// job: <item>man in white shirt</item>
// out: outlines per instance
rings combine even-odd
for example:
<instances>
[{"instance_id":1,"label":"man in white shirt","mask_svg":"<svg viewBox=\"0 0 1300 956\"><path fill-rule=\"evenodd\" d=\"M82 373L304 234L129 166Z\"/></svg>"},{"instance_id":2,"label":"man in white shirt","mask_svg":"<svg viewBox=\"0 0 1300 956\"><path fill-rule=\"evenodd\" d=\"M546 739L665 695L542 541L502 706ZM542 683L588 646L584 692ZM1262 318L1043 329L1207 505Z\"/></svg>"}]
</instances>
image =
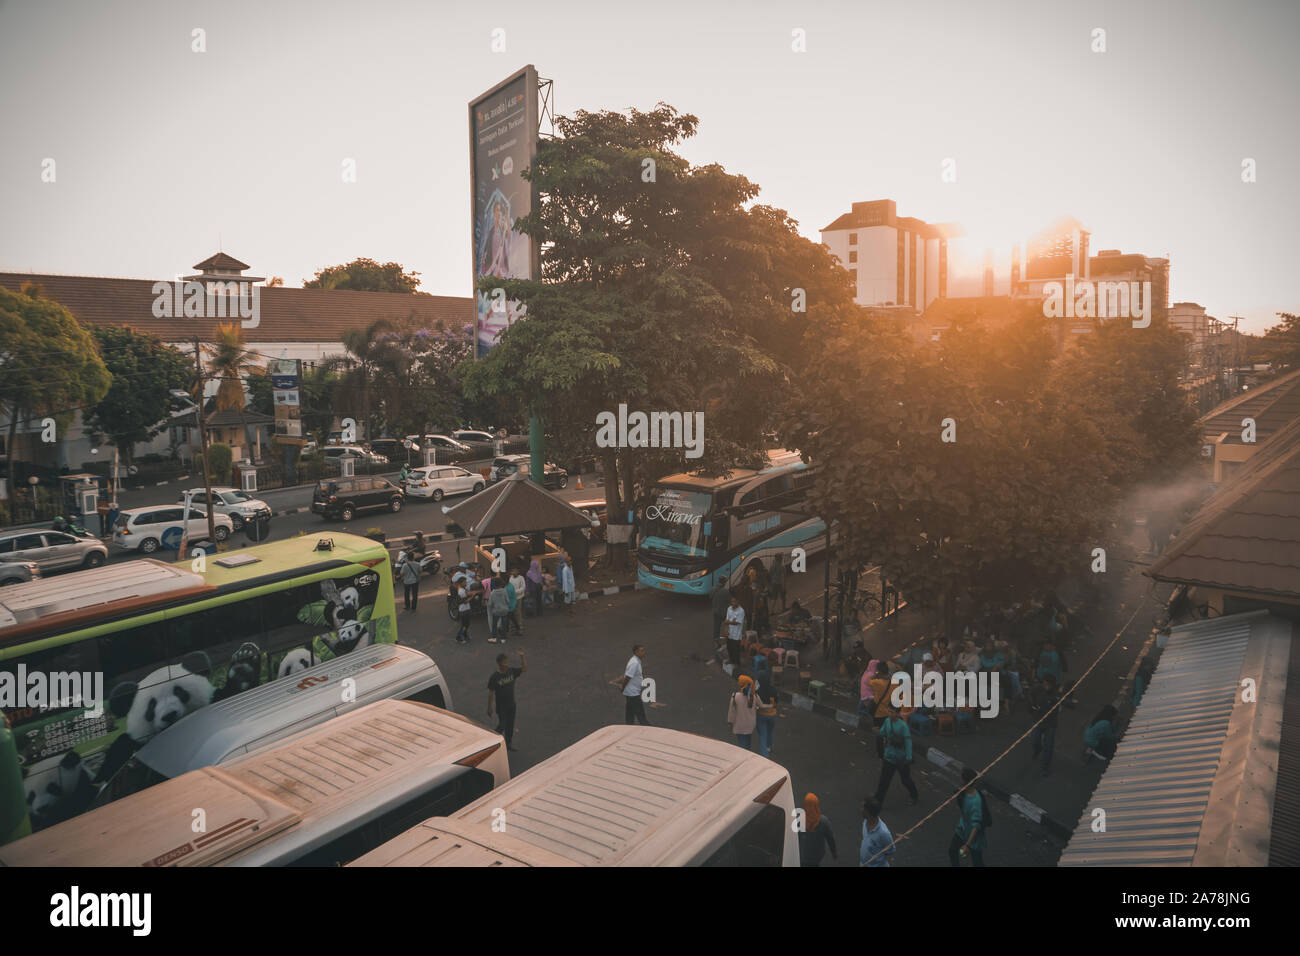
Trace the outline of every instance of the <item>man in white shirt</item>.
<instances>
[{"instance_id":1,"label":"man in white shirt","mask_svg":"<svg viewBox=\"0 0 1300 956\"><path fill-rule=\"evenodd\" d=\"M526 591L526 580L523 574L516 568L515 572L511 576L508 583L513 588L516 598L515 606L510 612L510 622L515 628L517 633L522 636L523 601Z\"/></svg>"},{"instance_id":2,"label":"man in white shirt","mask_svg":"<svg viewBox=\"0 0 1300 956\"><path fill-rule=\"evenodd\" d=\"M728 628L727 639L727 649L730 662L735 669L740 668L741 658L741 644L744 633L745 617L745 610L740 604L739 597L733 594L725 619Z\"/></svg>"},{"instance_id":3,"label":"man in white shirt","mask_svg":"<svg viewBox=\"0 0 1300 956\"><path fill-rule=\"evenodd\" d=\"M625 701L625 721L629 726L639 720L642 725L650 726L641 696L643 681L642 663L645 655L644 645L636 644L633 649L633 655L628 661L622 681L622 691Z\"/></svg>"}]
</instances>

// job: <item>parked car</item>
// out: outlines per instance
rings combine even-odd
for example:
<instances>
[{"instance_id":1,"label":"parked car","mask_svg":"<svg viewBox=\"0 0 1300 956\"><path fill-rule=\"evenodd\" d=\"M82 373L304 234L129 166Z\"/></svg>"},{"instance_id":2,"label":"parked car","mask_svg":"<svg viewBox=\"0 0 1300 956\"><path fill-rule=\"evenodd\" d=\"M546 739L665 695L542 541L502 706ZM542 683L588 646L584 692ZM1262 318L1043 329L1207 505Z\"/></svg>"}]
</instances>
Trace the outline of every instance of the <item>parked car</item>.
<instances>
[{"instance_id":1,"label":"parked car","mask_svg":"<svg viewBox=\"0 0 1300 956\"><path fill-rule=\"evenodd\" d=\"M606 501L603 497L571 502L572 506L590 517L598 526L581 529L592 540L604 541L607 537L608 521Z\"/></svg>"},{"instance_id":2,"label":"parked car","mask_svg":"<svg viewBox=\"0 0 1300 956\"><path fill-rule=\"evenodd\" d=\"M500 446L500 454L509 455L528 451L530 446L528 436L480 430L457 430L452 433L454 438L474 450L475 458L492 458L498 454L498 443Z\"/></svg>"},{"instance_id":3,"label":"parked car","mask_svg":"<svg viewBox=\"0 0 1300 956\"><path fill-rule=\"evenodd\" d=\"M385 508L395 513L400 511L404 503L404 492L386 478L359 476L318 481L313 494L312 511L321 514L327 519L349 521L358 512Z\"/></svg>"},{"instance_id":4,"label":"parked car","mask_svg":"<svg viewBox=\"0 0 1300 956\"><path fill-rule=\"evenodd\" d=\"M423 458L418 440L412 439L380 438L372 440L369 444L369 449L372 454L382 455L390 462L399 464L404 462L411 466L423 464Z\"/></svg>"},{"instance_id":5,"label":"parked car","mask_svg":"<svg viewBox=\"0 0 1300 956\"><path fill-rule=\"evenodd\" d=\"M190 541L206 540L208 536L208 520L206 510L192 506L186 518L183 507L163 507L153 506L121 511L113 530L112 541L115 546L128 550L137 550L145 554L152 554L165 546L175 546L186 532ZM233 523L228 516L214 512L213 518L215 541L221 542L227 539L233 531Z\"/></svg>"},{"instance_id":6,"label":"parked car","mask_svg":"<svg viewBox=\"0 0 1300 956\"><path fill-rule=\"evenodd\" d=\"M265 502L250 495L246 492L230 487L213 487L212 492L212 503L217 514L224 514L231 519L234 532L240 531L248 521L270 522L272 514L270 506ZM191 489L191 504L206 509L208 502L206 489L200 487ZM185 496L183 492L178 499L178 503L183 503Z\"/></svg>"},{"instance_id":7,"label":"parked car","mask_svg":"<svg viewBox=\"0 0 1300 956\"><path fill-rule=\"evenodd\" d=\"M413 470L404 487L406 494L412 497L429 498L435 501L440 500L446 495L452 495L478 492L484 488L485 482L481 475L456 466L428 466Z\"/></svg>"},{"instance_id":8,"label":"parked car","mask_svg":"<svg viewBox=\"0 0 1300 956\"><path fill-rule=\"evenodd\" d=\"M80 537L60 531L46 530L38 531L29 530L11 532L0 535L0 563L36 564L43 574L66 569L98 567L106 562L108 550L99 539Z\"/></svg>"},{"instance_id":9,"label":"parked car","mask_svg":"<svg viewBox=\"0 0 1300 956\"><path fill-rule=\"evenodd\" d=\"M518 472L528 475L530 471L530 456L526 454L516 454L494 458L489 478L493 482L507 478ZM548 461L545 465L543 487L563 489L568 485L568 472Z\"/></svg>"},{"instance_id":10,"label":"parked car","mask_svg":"<svg viewBox=\"0 0 1300 956\"><path fill-rule=\"evenodd\" d=\"M389 460L385 455L366 450L362 446L350 445L329 445L322 450L325 461L336 461L345 456L354 458L361 462L384 465L389 464Z\"/></svg>"},{"instance_id":11,"label":"parked car","mask_svg":"<svg viewBox=\"0 0 1300 956\"><path fill-rule=\"evenodd\" d=\"M12 584L23 583L40 578L40 570L34 562L14 562L0 562L0 587Z\"/></svg>"},{"instance_id":12,"label":"parked car","mask_svg":"<svg viewBox=\"0 0 1300 956\"><path fill-rule=\"evenodd\" d=\"M468 446L444 434L428 434L423 437L423 449L421 453L421 462L423 462L423 452L433 448L435 455L435 464L450 464L471 459L475 457L473 450ZM421 442L421 436L409 435L406 439Z\"/></svg>"}]
</instances>

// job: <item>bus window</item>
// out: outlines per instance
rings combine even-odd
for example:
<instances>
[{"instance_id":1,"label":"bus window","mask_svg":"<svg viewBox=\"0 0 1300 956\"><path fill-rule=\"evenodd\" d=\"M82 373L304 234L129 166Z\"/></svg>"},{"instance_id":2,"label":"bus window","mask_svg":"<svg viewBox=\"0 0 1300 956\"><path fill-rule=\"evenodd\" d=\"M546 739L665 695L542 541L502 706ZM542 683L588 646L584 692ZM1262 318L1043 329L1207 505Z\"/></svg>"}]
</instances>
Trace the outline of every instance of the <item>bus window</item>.
<instances>
[{"instance_id":1,"label":"bus window","mask_svg":"<svg viewBox=\"0 0 1300 956\"><path fill-rule=\"evenodd\" d=\"M292 862L293 866L327 867L338 866L349 862L418 825L430 817L448 816L492 790L494 781L491 773L474 768L458 774L456 778L415 797L385 814Z\"/></svg>"},{"instance_id":2,"label":"bus window","mask_svg":"<svg viewBox=\"0 0 1300 956\"><path fill-rule=\"evenodd\" d=\"M262 623L262 600L255 596L169 619L169 658L174 665L183 665L189 671L206 664L202 673L209 678L213 688L212 700L219 700L262 683L266 680L264 643Z\"/></svg>"},{"instance_id":3,"label":"bus window","mask_svg":"<svg viewBox=\"0 0 1300 956\"><path fill-rule=\"evenodd\" d=\"M440 708L446 709L446 704L444 695L441 687L435 684L407 698L407 699L436 706Z\"/></svg>"},{"instance_id":4,"label":"bus window","mask_svg":"<svg viewBox=\"0 0 1300 956\"><path fill-rule=\"evenodd\" d=\"M765 804L755 817L730 836L724 844L701 865L711 867L781 867L784 847L785 812L776 804Z\"/></svg>"}]
</instances>

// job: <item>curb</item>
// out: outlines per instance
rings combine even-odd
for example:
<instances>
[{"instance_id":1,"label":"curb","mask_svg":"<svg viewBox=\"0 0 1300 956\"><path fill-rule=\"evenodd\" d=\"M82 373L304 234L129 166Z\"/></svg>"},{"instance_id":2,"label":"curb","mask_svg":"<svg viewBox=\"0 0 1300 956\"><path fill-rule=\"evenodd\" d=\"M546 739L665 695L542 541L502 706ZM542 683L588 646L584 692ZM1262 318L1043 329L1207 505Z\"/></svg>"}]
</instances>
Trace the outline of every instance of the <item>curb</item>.
<instances>
[{"instance_id":1,"label":"curb","mask_svg":"<svg viewBox=\"0 0 1300 956\"><path fill-rule=\"evenodd\" d=\"M599 591L578 593L575 598L575 601L594 599L603 596L610 596L625 592L644 589L644 587L639 581L635 583L609 587Z\"/></svg>"}]
</instances>

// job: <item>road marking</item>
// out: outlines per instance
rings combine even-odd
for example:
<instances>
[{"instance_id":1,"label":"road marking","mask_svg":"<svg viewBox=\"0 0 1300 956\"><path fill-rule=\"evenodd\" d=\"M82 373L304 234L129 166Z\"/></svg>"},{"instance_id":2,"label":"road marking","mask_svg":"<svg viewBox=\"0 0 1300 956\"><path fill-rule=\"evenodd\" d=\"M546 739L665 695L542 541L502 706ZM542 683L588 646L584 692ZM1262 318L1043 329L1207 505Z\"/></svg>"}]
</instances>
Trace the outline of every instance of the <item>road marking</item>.
<instances>
[{"instance_id":1,"label":"road marking","mask_svg":"<svg viewBox=\"0 0 1300 956\"><path fill-rule=\"evenodd\" d=\"M1027 800L1019 794L1012 794L1008 802L1015 809L1028 819L1036 823L1041 823L1045 815L1045 811L1041 808Z\"/></svg>"}]
</instances>

